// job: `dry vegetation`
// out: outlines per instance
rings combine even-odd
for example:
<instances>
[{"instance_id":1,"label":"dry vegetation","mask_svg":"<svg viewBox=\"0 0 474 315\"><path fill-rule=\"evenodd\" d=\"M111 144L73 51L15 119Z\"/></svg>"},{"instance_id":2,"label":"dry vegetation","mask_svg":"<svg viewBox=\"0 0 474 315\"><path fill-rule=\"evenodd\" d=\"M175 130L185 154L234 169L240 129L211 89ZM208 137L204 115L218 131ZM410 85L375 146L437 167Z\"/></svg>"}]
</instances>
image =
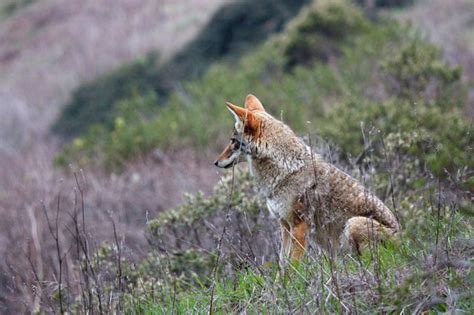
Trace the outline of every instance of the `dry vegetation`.
<instances>
[{"instance_id":1,"label":"dry vegetation","mask_svg":"<svg viewBox=\"0 0 474 315\"><path fill-rule=\"evenodd\" d=\"M66 222L70 221L79 193L77 184L73 175L73 171L77 172L77 177L85 195L85 215L87 223L87 233L93 236L93 246L98 246L104 241L113 239L112 221L116 226L116 231L124 245L130 252L129 258L138 261L146 255L145 247L147 243L144 232L148 218L152 218L162 211L180 202L184 191L195 192L199 190L209 192L212 184L219 177L209 162L210 158L192 151L171 153L165 156L157 152L154 157L131 164L120 174L107 174L100 170L71 170L66 172L52 169L51 162L54 149L37 146L28 150L21 160L14 156L2 156L2 162L9 166L0 168L0 206L2 218L0 225L0 254L2 258L0 265L0 313L9 313L25 312L37 308L39 299L37 289L44 288L54 290L55 284L51 282L57 272L57 263L55 253L55 240L51 237L46 218L55 218L59 197L61 210L59 214L61 246L66 249L73 236L65 227ZM73 268L76 255L72 254L64 258L69 268ZM72 278L74 273L70 269Z\"/></svg>"},{"instance_id":2,"label":"dry vegetation","mask_svg":"<svg viewBox=\"0 0 474 315\"><path fill-rule=\"evenodd\" d=\"M55 198L61 193L61 202L67 209L71 204L75 186L71 171L56 170L51 162L59 145L46 134L60 107L78 85L118 66L144 56L152 50L157 50L162 58L168 58L193 37L222 3L215 0L159 1L92 1L39 0L35 1L10 1L1 5L0 36L0 164L0 211L1 219L0 250L0 313L25 312L36 308L35 288L28 285L33 276L31 270L33 264L41 277L47 278L52 274L54 240L50 238L43 211L43 205L53 217ZM120 175L107 174L99 170L87 170L84 174L88 196L87 206L97 210L89 214L91 225L99 242L111 237L110 218L115 217L118 232L135 248L145 243L142 231L146 221L146 211L150 216L181 201L183 191L207 190L216 177L204 157L198 157L195 152L183 152L139 161L130 166ZM185 172L178 166L184 163L191 167Z\"/></svg>"}]
</instances>

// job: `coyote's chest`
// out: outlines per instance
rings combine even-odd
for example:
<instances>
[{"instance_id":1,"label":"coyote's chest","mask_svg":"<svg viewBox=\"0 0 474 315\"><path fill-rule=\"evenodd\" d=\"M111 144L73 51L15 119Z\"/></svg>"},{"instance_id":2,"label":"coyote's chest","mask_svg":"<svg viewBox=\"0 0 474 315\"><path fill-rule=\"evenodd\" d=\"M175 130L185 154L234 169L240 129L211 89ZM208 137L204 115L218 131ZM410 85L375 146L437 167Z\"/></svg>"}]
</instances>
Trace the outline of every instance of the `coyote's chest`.
<instances>
[{"instance_id":1,"label":"coyote's chest","mask_svg":"<svg viewBox=\"0 0 474 315\"><path fill-rule=\"evenodd\" d=\"M291 202L282 198L271 197L267 197L266 203L269 210L272 215L273 216L279 219L286 219L292 216L292 211Z\"/></svg>"},{"instance_id":2,"label":"coyote's chest","mask_svg":"<svg viewBox=\"0 0 474 315\"><path fill-rule=\"evenodd\" d=\"M306 193L311 186L314 186L314 179L303 172L297 172L290 177L285 179L284 183L280 183L277 187L272 187L272 189L268 189L266 194L266 203L269 210L274 217L287 220L291 219L294 211L295 202L301 199Z\"/></svg>"}]
</instances>

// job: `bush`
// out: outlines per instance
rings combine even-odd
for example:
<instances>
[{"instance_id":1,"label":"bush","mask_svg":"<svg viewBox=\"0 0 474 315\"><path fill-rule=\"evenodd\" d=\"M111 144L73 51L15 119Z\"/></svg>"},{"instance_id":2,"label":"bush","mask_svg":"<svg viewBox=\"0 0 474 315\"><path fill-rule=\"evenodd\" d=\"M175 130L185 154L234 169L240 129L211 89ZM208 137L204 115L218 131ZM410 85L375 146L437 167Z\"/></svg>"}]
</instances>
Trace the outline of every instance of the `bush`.
<instances>
[{"instance_id":1,"label":"bush","mask_svg":"<svg viewBox=\"0 0 474 315\"><path fill-rule=\"evenodd\" d=\"M63 239L62 248L78 248L87 255L68 256L67 266L78 272L62 274L68 276L62 291L58 290L58 271L30 285L44 289L52 287L52 294L45 293L40 296L41 306L53 311L59 309L59 291L64 301L60 307L68 312L143 313L207 313L211 307L225 313L279 313L284 312L297 313L304 307L327 313L351 312L368 313L390 313L426 311L439 312L449 310L463 312L473 308L470 292L472 245L469 239L473 226L471 201L463 198L445 182L435 179L421 170L402 148L410 148L410 143L395 136L387 140L383 159L371 154L365 159L370 168L336 162L336 165L363 182L366 187L377 191L377 195L392 209L400 220L402 227L399 240L371 246L359 256L341 252L330 255L318 248L313 236L308 237L308 251L300 265L289 265L285 270L278 268L279 236L278 220L271 217L252 177L238 167L227 173L208 197L202 194L188 195L182 205L159 214L157 218L148 222L149 247L142 249L148 254L144 257L127 247L127 243L116 236L114 245L104 244L97 248L91 235L90 231L80 228L77 211L71 213L74 224L60 226L65 231L70 231L73 237ZM320 143L321 150L314 150L324 156L332 154L325 143Z\"/></svg>"},{"instance_id":2,"label":"bush","mask_svg":"<svg viewBox=\"0 0 474 315\"><path fill-rule=\"evenodd\" d=\"M294 20L289 26L287 34L287 38L284 44L284 54L287 59L287 66L292 67L298 64L308 65L316 60L327 61L331 56L340 55L341 43L345 41L350 41L351 37L366 30L370 25L359 9L348 1L342 0L333 1L325 0L323 1L316 1Z\"/></svg>"},{"instance_id":3,"label":"bush","mask_svg":"<svg viewBox=\"0 0 474 315\"><path fill-rule=\"evenodd\" d=\"M326 117L331 122L320 126L321 135L330 139L340 146L347 155L359 156L368 150L382 158L384 153L382 139L387 137L397 149L418 158L422 166L426 165L437 176L445 177L447 171L453 174L459 169L465 168L474 169L474 164L471 158L472 152L470 145L474 140L474 136L470 130L469 125L456 110L446 112L436 106L424 103L414 104L408 101L391 100L383 103L349 101L339 106Z\"/></svg>"},{"instance_id":4,"label":"bush","mask_svg":"<svg viewBox=\"0 0 474 315\"><path fill-rule=\"evenodd\" d=\"M117 104L115 110L116 116L110 130L101 124L96 124L90 127L87 133L82 136L74 138L72 142L64 147L62 152L55 157L55 164L63 167L72 163L79 167L83 167L94 161L100 160L100 164L104 165L109 171L122 169L126 162L132 159L140 157L140 155L150 149L157 142L161 135L156 133L153 126L149 121L150 112L153 112L157 102L157 95L150 91L149 93L141 95L138 94L127 100L122 101Z\"/></svg>"},{"instance_id":5,"label":"bush","mask_svg":"<svg viewBox=\"0 0 474 315\"><path fill-rule=\"evenodd\" d=\"M119 69L102 77L81 86L73 93L71 102L65 106L60 117L54 125L52 130L56 133L69 138L76 136L86 131L90 125L100 124L105 128L109 130L113 128L120 100L139 94L146 94L156 90L156 85L159 80L157 73L157 54L152 54L147 57L132 64L123 66Z\"/></svg>"},{"instance_id":6,"label":"bush","mask_svg":"<svg viewBox=\"0 0 474 315\"><path fill-rule=\"evenodd\" d=\"M389 243L365 252L356 259L349 255L328 256L318 250L311 237L308 259L289 273L290 283L278 277L278 270L270 263L261 263L276 258L277 248L271 246L276 234L275 222L264 209L263 201L255 190L252 178L245 172L236 171L234 180L229 173L208 198L201 195L189 196L183 205L163 213L149 224L151 237L174 253L190 251L189 247L206 248L221 248L218 276L211 276L206 285L199 284L179 292L179 302L172 306L170 301L156 301L144 308L150 311L169 311L171 306L183 311L190 309L204 311L209 307L209 290L214 293L216 307L227 312L245 310L249 312L266 310L270 313L275 313L283 309L297 311L301 305L312 305L320 311L335 312L341 308L340 302L351 310L370 313L376 309L388 312L398 312L402 309L444 310L455 307L459 310L470 309L471 303L468 296L452 294L458 298L456 303L450 305L448 291L462 293L469 284L469 264L465 259L470 256L469 243L465 238L472 225L472 217L462 214L468 200L457 199L464 207L453 206L452 197L439 184L417 167L413 167L411 159L405 159L406 153L399 150L401 144L395 139L387 139L386 156L382 159L368 157L373 169L368 172L355 168L348 168L348 172L367 180L366 185L372 188L372 184L381 184L380 189L387 193L387 186L391 187L389 194L377 193L384 199L388 200L402 222L403 230L398 243ZM319 297L338 290L340 298L319 303ZM439 296L439 302L427 305L421 302L430 296ZM193 282L196 276L188 277L188 283ZM457 262L450 265L446 259ZM326 285L319 285L324 278ZM330 274L335 277L329 282Z\"/></svg>"},{"instance_id":7,"label":"bush","mask_svg":"<svg viewBox=\"0 0 474 315\"><path fill-rule=\"evenodd\" d=\"M180 206L174 209L170 209L162 213L155 219L148 223L148 228L155 236L161 233L161 229L168 227L190 229L201 226L199 222L215 215L222 215L227 211L238 212L253 216L258 216L260 211L266 207L263 199L257 192L254 181L246 171L237 170L232 174L228 174L216 185L212 194L210 197L204 197L202 193L198 193L195 195L185 195L185 202Z\"/></svg>"},{"instance_id":8,"label":"bush","mask_svg":"<svg viewBox=\"0 0 474 315\"><path fill-rule=\"evenodd\" d=\"M462 90L460 84L461 68L457 67L451 68L442 59L439 50L433 45L418 38L410 40L410 41L383 62L383 67L389 78L387 81L387 87L396 96L416 101L416 99L429 97L432 99L436 99L439 103L444 102L443 106L451 107Z\"/></svg>"},{"instance_id":9,"label":"bush","mask_svg":"<svg viewBox=\"0 0 474 315\"><path fill-rule=\"evenodd\" d=\"M420 168L425 166L437 176L445 176L445 169L452 175L457 169L472 168L471 149L472 136L468 125L457 108L464 100L464 85L459 79L459 69L450 67L442 61L436 48L406 28L390 22L378 22L362 33L352 36L350 44L341 43L339 47L341 54L340 58L329 64L318 62L311 66L295 66L291 72L286 71L286 58L282 44L292 27L287 32L273 38L236 62L221 62L213 65L201 79L184 83L168 96L167 105L154 112L132 118L122 114L113 129L99 134L95 128L89 134L79 139L83 140L81 150L69 150L69 145L61 158L63 165L87 156L86 160L102 163L112 170L123 165L126 161L146 154L158 146L162 148L192 147L201 149L212 148L217 150L228 137L232 119L225 107L224 102L229 101L236 103L249 93L257 94L267 110L290 125L298 133L306 133L320 130L322 135L339 146L346 156L360 154L366 150L360 123L364 123L364 130L368 137L370 129L380 130L386 138L398 138L410 147L402 150L419 160ZM375 141L374 148L378 154L382 154L380 141ZM134 104L138 100L131 98L124 103ZM309 15L305 10L299 18Z\"/></svg>"}]
</instances>

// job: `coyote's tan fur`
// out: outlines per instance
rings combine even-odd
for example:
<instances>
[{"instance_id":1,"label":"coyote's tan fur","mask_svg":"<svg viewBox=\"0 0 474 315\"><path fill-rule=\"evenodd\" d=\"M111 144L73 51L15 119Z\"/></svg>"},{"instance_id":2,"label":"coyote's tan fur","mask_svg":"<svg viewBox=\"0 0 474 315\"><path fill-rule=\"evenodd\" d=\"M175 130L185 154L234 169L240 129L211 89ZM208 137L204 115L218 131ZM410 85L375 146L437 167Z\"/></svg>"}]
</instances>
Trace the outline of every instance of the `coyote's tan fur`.
<instances>
[{"instance_id":1,"label":"coyote's tan fur","mask_svg":"<svg viewBox=\"0 0 474 315\"><path fill-rule=\"evenodd\" d=\"M399 224L395 216L385 204L373 194L367 190L355 179L324 160L299 139L289 127L266 112L261 103L254 95L247 95L244 108L228 103L226 104L236 120L234 134L229 144L215 162L216 166L226 168L238 163L242 152L250 157L253 170L260 186L266 195L268 208L280 220L282 241L280 256L282 262L289 258L293 260L300 260L304 253L307 245L307 236L313 219L316 230L316 239L318 244L330 250L340 246L349 245L359 252L367 243L394 235L399 229Z\"/></svg>"}]
</instances>

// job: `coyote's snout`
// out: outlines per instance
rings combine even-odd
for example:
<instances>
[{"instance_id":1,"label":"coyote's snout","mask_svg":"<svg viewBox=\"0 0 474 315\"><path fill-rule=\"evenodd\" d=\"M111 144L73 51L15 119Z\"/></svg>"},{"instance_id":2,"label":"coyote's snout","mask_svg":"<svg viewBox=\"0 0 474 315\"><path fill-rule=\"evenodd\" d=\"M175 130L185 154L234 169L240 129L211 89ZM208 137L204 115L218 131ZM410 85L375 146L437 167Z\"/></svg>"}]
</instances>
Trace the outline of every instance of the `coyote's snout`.
<instances>
[{"instance_id":1,"label":"coyote's snout","mask_svg":"<svg viewBox=\"0 0 474 315\"><path fill-rule=\"evenodd\" d=\"M214 163L217 167L224 168L228 168L238 163L240 157L242 152L245 152L245 145L238 134L234 132L233 138L231 136L230 142L225 148Z\"/></svg>"},{"instance_id":2,"label":"coyote's snout","mask_svg":"<svg viewBox=\"0 0 474 315\"><path fill-rule=\"evenodd\" d=\"M327 249L332 250L339 246L349 245L359 253L368 242L380 240L391 236L399 231L399 222L387 206L373 194L367 190L355 179L324 160L318 155L313 153L307 145L295 135L289 127L266 112L260 101L254 95L248 95L245 101L245 109L227 102L228 108L235 118L235 126L230 142L214 163L218 167L227 168L237 164L244 155L251 158L253 171L266 196L268 209L280 220L282 240L280 258L283 263L288 258L300 260L306 250L306 241L310 225L314 224L316 231L316 242Z\"/></svg>"}]
</instances>

